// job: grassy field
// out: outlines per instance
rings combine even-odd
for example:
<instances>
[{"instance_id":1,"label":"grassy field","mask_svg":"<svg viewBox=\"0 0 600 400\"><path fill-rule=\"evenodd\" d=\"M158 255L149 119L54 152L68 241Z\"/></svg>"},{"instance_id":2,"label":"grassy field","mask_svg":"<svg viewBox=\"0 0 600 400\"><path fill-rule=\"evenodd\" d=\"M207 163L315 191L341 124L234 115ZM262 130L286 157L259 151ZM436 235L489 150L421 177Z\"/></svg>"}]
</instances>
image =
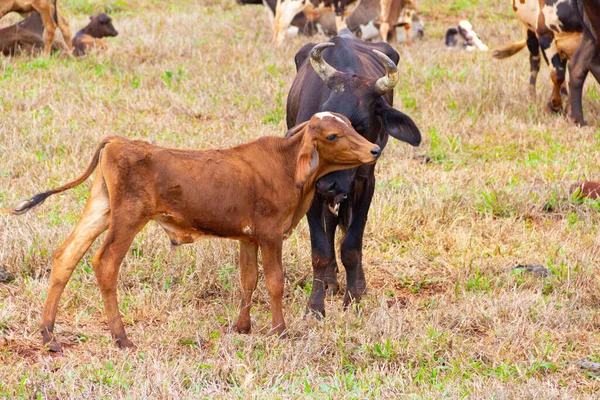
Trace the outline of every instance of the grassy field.
<instances>
[{"instance_id":1,"label":"grassy field","mask_svg":"<svg viewBox=\"0 0 600 400\"><path fill-rule=\"evenodd\" d=\"M522 38L522 28L514 18L509 0L420 1L426 24L426 39L408 48L399 46L401 80L395 92L395 106L414 118L425 139L419 149L392 140L377 167L377 188L367 225L364 258L369 293L359 307L343 312L340 295L327 300L327 319L302 318L311 287L309 228L303 220L283 248L286 285L284 308L290 334L286 340L267 336L270 323L268 296L261 276L253 304L253 333L242 336L229 331L238 311L237 243L210 239L182 247L170 256L167 236L152 222L138 235L120 271L119 300L129 336L139 347L137 352L119 351L112 343L90 259L100 240L82 260L61 299L55 332L65 352L51 355L40 350L39 320L48 282L52 253L74 226L88 194L89 183L48 201L23 217L0 216L0 265L18 276L14 282L0 286L0 398L282 398L299 397L322 398L598 398L599 379L577 368L578 360L600 361L599 203L574 201L568 195L569 184L582 179L600 180L600 108L598 83L587 81L583 106L590 126L581 129L544 110L551 88L545 64L540 74L536 102L527 98L528 63L525 51L505 61L493 60L488 53L448 51L441 40L446 28L467 16L490 48ZM71 179L84 169L98 140L113 133L165 146L203 149L233 146L264 135L284 135L286 95L295 74L293 56L307 38L291 38L281 50L273 49L268 18L261 7L240 7L232 0L147 1L109 0L58 0L75 33L93 12L111 10L119 36L109 40L110 50L78 61L60 58L0 58L0 208ZM546 279L509 270L518 263L543 264L552 272ZM2 27L19 18L2 19Z\"/></svg>"}]
</instances>

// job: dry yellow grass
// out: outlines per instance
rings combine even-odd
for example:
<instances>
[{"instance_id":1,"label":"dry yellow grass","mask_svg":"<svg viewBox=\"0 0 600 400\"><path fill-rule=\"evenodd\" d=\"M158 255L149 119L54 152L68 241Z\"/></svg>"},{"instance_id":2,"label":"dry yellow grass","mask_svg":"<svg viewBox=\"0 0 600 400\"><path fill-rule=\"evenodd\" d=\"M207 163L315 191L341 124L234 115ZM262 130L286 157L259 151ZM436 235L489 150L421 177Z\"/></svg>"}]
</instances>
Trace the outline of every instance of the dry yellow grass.
<instances>
[{"instance_id":1,"label":"dry yellow grass","mask_svg":"<svg viewBox=\"0 0 600 400\"><path fill-rule=\"evenodd\" d=\"M55 332L66 350L54 356L40 351L39 318L46 291L52 252L70 232L85 202L89 184L54 198L22 217L0 216L0 264L18 276L12 284L0 285L0 397L83 398L236 398L370 398L596 398L600 385L597 379L577 369L576 360L600 361L599 229L599 204L573 202L566 193L570 182L583 179L600 180L598 84L587 82L584 109L592 127L576 128L562 117L548 115L543 108L551 89L546 69L540 74L539 99L532 104L527 97L528 64L525 52L500 63L486 54L445 50L442 39L446 26L467 15L490 48L522 37L508 1L454 1L443 4L428 0L419 4L425 12L427 39L401 51L401 80L396 92L396 106L413 117L425 136L419 149L395 142L390 143L377 167L378 184L366 232L364 259L369 294L360 307L344 313L339 296L328 300L326 320L302 319L311 283L309 232L304 221L285 244L286 295L285 310L291 336L283 341L269 336L268 296L261 278L253 308L253 334L240 336L229 331L238 307L237 247L234 242L210 240L183 247L170 257L167 237L152 223L139 234L121 269L119 284L120 305L130 338L140 347L136 354L117 350L111 341L90 261L99 240L80 263L61 300ZM266 135L284 135L286 95L294 76L293 56L307 38L294 38L275 52L267 18L261 7L238 7L233 0L192 0L163 6L164 2L59 0L73 28L83 25L89 12L112 8L119 37L109 40L110 50L79 61L37 58L0 59L0 208L71 179L85 167L98 140L112 133L172 147L210 148L231 146ZM548 265L553 274L546 280L505 270L519 262Z\"/></svg>"}]
</instances>

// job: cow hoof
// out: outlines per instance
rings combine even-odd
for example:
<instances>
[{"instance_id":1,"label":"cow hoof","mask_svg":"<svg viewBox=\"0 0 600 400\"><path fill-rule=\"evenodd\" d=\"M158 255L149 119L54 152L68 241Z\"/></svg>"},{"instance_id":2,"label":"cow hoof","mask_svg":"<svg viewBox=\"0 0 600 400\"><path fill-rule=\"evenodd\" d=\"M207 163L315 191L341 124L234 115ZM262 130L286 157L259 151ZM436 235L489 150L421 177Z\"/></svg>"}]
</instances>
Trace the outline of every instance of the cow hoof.
<instances>
[{"instance_id":1,"label":"cow hoof","mask_svg":"<svg viewBox=\"0 0 600 400\"><path fill-rule=\"evenodd\" d=\"M130 340L127 338L123 338L125 339L118 339L116 342L117 346L121 349L129 349L134 351L137 350L137 346Z\"/></svg>"},{"instance_id":2,"label":"cow hoof","mask_svg":"<svg viewBox=\"0 0 600 400\"><path fill-rule=\"evenodd\" d=\"M326 295L328 296L332 296L336 295L339 291L339 284L335 283L333 284L327 284L326 287Z\"/></svg>"},{"instance_id":3,"label":"cow hoof","mask_svg":"<svg viewBox=\"0 0 600 400\"><path fill-rule=\"evenodd\" d=\"M44 344L44 349L49 352L53 352L56 353L61 351L61 349L59 345L56 341L52 341Z\"/></svg>"},{"instance_id":4,"label":"cow hoof","mask_svg":"<svg viewBox=\"0 0 600 400\"><path fill-rule=\"evenodd\" d=\"M325 316L325 311L324 304L322 305L315 306L311 305L308 306L304 316L305 319L310 315L314 316L315 319L319 321L323 319Z\"/></svg>"}]
</instances>

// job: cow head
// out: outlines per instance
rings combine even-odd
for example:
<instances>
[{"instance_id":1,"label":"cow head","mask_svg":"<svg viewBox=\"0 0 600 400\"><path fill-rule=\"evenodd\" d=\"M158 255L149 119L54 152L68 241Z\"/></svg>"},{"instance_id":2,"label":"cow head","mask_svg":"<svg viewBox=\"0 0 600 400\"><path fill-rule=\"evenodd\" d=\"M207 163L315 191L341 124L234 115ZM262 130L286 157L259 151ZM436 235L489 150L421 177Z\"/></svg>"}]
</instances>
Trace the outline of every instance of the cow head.
<instances>
[{"instance_id":1,"label":"cow head","mask_svg":"<svg viewBox=\"0 0 600 400\"><path fill-rule=\"evenodd\" d=\"M86 33L95 38L110 37L114 37L118 35L118 31L114 27L112 24L112 19L106 13L101 13L96 16L90 16L90 21L91 21L85 29Z\"/></svg>"},{"instance_id":2,"label":"cow head","mask_svg":"<svg viewBox=\"0 0 600 400\"><path fill-rule=\"evenodd\" d=\"M347 117L356 131L370 141L378 144L383 148L387 144L388 135L415 146L419 146L421 139L420 131L410 117L390 106L384 97L389 96L399 80L399 73L396 65L388 56L377 50L372 50L375 55L385 67L386 75L379 78L366 77L338 71L326 62L321 55L324 50L336 44L327 42L315 46L311 52L310 59L313 68L330 89L330 96L322 105L320 110L339 113ZM335 172L321 178L317 184L317 192L326 199L332 212L336 213L339 208L339 204L351 190L351 186L357 173L356 169Z\"/></svg>"}]
</instances>

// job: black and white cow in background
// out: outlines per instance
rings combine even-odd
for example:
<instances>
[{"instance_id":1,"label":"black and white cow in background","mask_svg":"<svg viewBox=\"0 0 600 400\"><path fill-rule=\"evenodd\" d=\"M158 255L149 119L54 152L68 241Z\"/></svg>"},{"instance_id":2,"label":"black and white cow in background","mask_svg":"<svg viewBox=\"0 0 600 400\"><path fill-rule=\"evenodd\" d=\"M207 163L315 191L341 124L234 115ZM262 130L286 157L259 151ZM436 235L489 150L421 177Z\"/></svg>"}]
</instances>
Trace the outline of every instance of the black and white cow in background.
<instances>
[{"instance_id":1,"label":"black and white cow in background","mask_svg":"<svg viewBox=\"0 0 600 400\"><path fill-rule=\"evenodd\" d=\"M567 94L565 79L567 62L574 54L580 43L583 27L572 0L511 0L512 6L518 19L522 22L526 30L526 36L525 40L502 47L493 51L492 56L500 59L510 57L527 46L530 52L530 73L529 91L531 96L535 98L536 92L536 81L540 66L540 49L549 66L553 85L553 93L547 105L552 112L562 112L562 96Z\"/></svg>"}]
</instances>

